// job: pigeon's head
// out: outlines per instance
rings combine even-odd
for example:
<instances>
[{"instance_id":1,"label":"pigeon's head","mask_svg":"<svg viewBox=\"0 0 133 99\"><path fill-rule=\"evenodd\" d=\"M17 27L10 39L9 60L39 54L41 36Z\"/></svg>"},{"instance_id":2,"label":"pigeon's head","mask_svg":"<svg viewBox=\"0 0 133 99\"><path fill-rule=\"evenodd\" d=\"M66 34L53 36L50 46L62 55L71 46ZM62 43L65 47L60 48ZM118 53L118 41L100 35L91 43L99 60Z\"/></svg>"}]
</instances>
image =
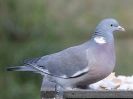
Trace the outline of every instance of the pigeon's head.
<instances>
[{"instance_id":1,"label":"pigeon's head","mask_svg":"<svg viewBox=\"0 0 133 99\"><path fill-rule=\"evenodd\" d=\"M125 29L121 26L119 24L115 19L109 18L107 19L105 19L101 21L98 25L96 29L97 32L103 32L104 31L106 33L111 33L115 31L125 31Z\"/></svg>"}]
</instances>

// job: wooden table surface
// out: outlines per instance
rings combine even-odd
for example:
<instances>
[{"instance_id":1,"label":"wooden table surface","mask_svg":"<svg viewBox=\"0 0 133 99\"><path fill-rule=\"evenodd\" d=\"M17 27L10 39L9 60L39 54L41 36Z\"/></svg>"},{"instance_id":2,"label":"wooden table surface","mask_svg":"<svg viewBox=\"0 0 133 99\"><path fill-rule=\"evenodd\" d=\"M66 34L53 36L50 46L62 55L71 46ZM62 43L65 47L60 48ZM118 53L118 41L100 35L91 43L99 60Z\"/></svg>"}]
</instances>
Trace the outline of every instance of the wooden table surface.
<instances>
[{"instance_id":1,"label":"wooden table surface","mask_svg":"<svg viewBox=\"0 0 133 99\"><path fill-rule=\"evenodd\" d=\"M107 90L101 91L88 89L84 90L80 89L76 89L74 90L64 90L64 92L63 97L66 98L73 98L77 99L78 98L82 99L89 98L133 98L133 91L124 91L120 90L122 91L118 90L120 91L116 90ZM46 82L45 84L44 79L42 84L41 91L41 99L54 98L56 94L55 89L55 84L50 82Z\"/></svg>"},{"instance_id":2,"label":"wooden table surface","mask_svg":"<svg viewBox=\"0 0 133 99\"><path fill-rule=\"evenodd\" d=\"M117 90L109 91L101 91L87 90L74 90L70 91L64 91L64 98L133 98L133 91L115 91ZM51 90L47 91L41 91L41 97L45 99L46 98L51 98L55 96L55 91L49 91Z\"/></svg>"}]
</instances>

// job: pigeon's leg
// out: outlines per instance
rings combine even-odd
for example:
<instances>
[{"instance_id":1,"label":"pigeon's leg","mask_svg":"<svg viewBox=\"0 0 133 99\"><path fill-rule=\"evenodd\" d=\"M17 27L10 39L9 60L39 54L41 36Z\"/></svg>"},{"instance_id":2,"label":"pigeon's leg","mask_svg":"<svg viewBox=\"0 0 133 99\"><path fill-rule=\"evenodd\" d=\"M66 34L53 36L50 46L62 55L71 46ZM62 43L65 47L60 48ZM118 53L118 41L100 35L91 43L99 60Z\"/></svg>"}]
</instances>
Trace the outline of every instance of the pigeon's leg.
<instances>
[{"instance_id":1,"label":"pigeon's leg","mask_svg":"<svg viewBox=\"0 0 133 99\"><path fill-rule=\"evenodd\" d=\"M64 89L62 85L56 83L55 89L56 95L55 94L55 99L63 99L64 91Z\"/></svg>"},{"instance_id":2,"label":"pigeon's leg","mask_svg":"<svg viewBox=\"0 0 133 99\"><path fill-rule=\"evenodd\" d=\"M55 83L50 81L49 80L44 78L42 85L42 87L41 87L43 91L54 91L55 89Z\"/></svg>"}]
</instances>

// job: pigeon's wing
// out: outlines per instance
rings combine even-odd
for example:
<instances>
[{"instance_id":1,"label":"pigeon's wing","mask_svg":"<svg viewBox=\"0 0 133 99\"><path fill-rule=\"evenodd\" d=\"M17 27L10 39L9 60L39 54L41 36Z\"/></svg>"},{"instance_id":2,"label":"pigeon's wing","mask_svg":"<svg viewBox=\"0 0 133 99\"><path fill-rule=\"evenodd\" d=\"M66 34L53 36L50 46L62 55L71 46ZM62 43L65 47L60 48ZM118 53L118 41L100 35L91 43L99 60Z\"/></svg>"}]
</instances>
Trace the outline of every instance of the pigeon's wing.
<instances>
[{"instance_id":1,"label":"pigeon's wing","mask_svg":"<svg viewBox=\"0 0 133 99\"><path fill-rule=\"evenodd\" d=\"M45 73L58 77L67 78L71 78L79 76L84 74L88 72L89 70L88 61L89 63L88 56L88 51L90 51L88 48L87 50L85 46L77 46L69 48L57 53L41 57L42 58L36 58L27 62L27 64L30 64L34 66L34 68L35 68Z\"/></svg>"}]
</instances>

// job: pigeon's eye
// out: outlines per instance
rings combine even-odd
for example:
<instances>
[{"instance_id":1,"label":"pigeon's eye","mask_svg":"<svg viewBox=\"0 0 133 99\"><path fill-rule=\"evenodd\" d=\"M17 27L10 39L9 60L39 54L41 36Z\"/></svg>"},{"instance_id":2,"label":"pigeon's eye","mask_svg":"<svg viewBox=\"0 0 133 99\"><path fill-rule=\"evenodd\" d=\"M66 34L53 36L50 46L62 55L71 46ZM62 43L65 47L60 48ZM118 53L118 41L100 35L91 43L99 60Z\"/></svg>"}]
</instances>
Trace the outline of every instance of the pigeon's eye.
<instances>
[{"instance_id":1,"label":"pigeon's eye","mask_svg":"<svg viewBox=\"0 0 133 99\"><path fill-rule=\"evenodd\" d=\"M112 27L113 25L114 24L109 25Z\"/></svg>"}]
</instances>

